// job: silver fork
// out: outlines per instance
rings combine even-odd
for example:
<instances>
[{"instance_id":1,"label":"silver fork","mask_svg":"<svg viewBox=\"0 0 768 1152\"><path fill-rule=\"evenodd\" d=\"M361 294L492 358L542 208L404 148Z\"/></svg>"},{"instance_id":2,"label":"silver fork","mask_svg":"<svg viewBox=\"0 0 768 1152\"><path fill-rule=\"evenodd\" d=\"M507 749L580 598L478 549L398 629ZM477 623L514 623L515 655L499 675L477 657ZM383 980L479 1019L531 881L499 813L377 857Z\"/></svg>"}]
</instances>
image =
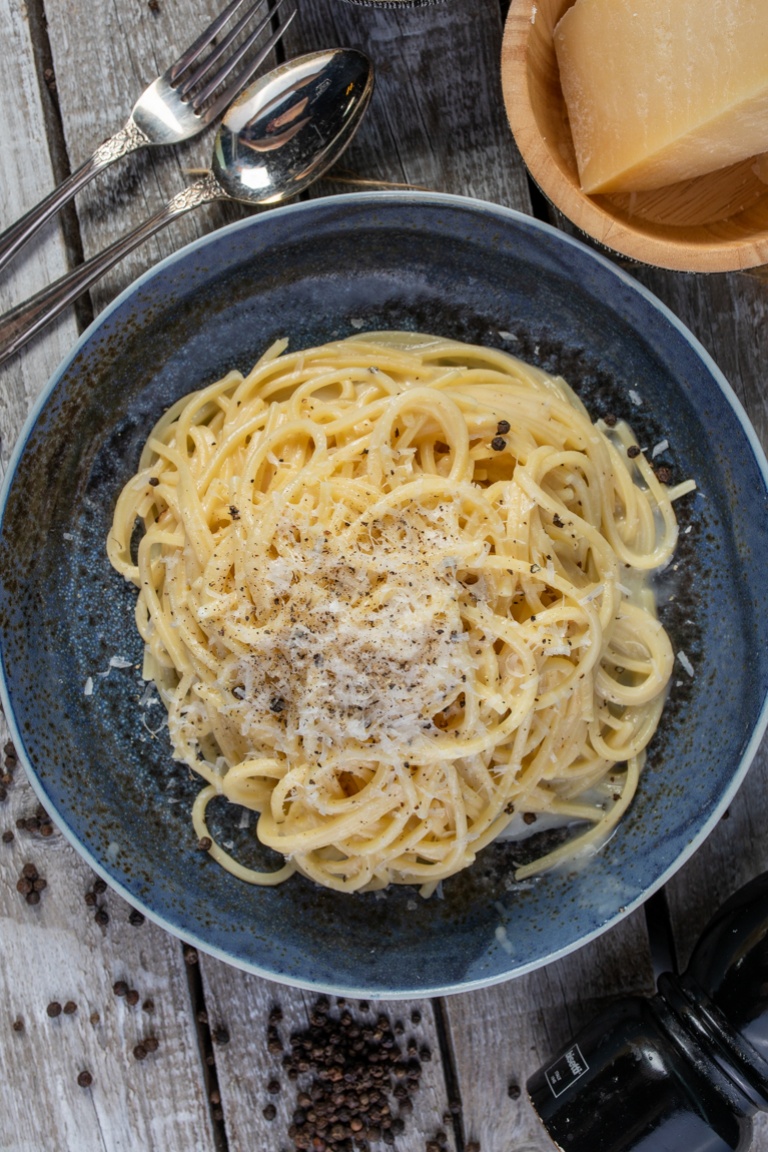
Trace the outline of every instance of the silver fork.
<instances>
[{"instance_id":1,"label":"silver fork","mask_svg":"<svg viewBox=\"0 0 768 1152\"><path fill-rule=\"evenodd\" d=\"M275 0L264 17L241 44L230 55L230 49L266 0L256 0L221 42L202 61L201 57L245 0L232 0L224 10L166 72L149 85L139 98L123 128L96 149L91 157L36 206L0 235L0 271L36 231L99 172L115 161L145 146L178 143L197 134L214 121L246 86L282 34L283 29L278 29L237 77L218 95L217 90L250 51L284 0Z\"/></svg>"}]
</instances>

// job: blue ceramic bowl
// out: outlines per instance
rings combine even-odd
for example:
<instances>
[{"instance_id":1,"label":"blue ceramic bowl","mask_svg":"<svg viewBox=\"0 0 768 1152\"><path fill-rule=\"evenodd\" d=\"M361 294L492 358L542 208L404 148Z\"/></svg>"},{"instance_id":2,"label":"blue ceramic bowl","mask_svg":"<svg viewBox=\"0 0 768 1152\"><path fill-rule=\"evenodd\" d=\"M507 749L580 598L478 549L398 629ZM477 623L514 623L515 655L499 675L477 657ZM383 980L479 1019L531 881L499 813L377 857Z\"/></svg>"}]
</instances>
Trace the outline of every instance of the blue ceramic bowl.
<instances>
[{"instance_id":1,"label":"blue ceramic bowl","mask_svg":"<svg viewBox=\"0 0 768 1152\"><path fill-rule=\"evenodd\" d=\"M544 224L490 204L431 194L392 193L330 198L276 210L223 229L165 261L133 285L97 320L54 376L19 442L3 491L0 533L0 635L4 706L23 762L44 805L94 869L136 906L176 935L244 969L308 988L386 997L453 992L503 980L559 957L610 927L663 883L707 835L739 786L764 729L768 665L768 553L765 458L733 393L705 352L668 310L607 260ZM677 478L695 477L701 493L681 501L682 545L659 590L661 617L695 673L678 662L667 710L653 744L636 801L610 843L579 870L561 870L524 885L513 883L513 846L491 846L467 871L444 884L441 898L423 901L409 888L346 897L295 877L281 887L260 889L240 883L196 850L189 810L199 785L171 756L159 709L142 707L138 669L109 666L115 655L140 665L142 650L133 622L134 590L109 568L104 547L117 493L135 469L141 445L158 415L176 398L236 367L246 371L270 340L287 334L296 348L370 329L414 329L505 348L569 378L596 417L611 411L630 419L644 445L670 442L662 457ZM224 803L213 814L217 833L252 863L266 856Z\"/></svg>"}]
</instances>

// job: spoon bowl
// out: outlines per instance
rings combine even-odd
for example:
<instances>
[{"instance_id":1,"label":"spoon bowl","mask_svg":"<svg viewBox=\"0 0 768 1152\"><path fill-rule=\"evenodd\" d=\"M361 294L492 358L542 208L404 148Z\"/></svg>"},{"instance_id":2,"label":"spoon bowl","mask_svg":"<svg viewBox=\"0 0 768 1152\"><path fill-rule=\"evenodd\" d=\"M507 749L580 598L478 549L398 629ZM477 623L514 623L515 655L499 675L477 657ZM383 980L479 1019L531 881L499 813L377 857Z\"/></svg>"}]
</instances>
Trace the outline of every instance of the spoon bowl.
<instances>
[{"instance_id":1,"label":"spoon bowl","mask_svg":"<svg viewBox=\"0 0 768 1152\"><path fill-rule=\"evenodd\" d=\"M180 215L200 205L223 199L234 199L255 206L275 205L296 196L324 173L338 159L352 139L369 104L373 89L373 65L366 55L355 49L337 48L304 55L277 67L256 81L230 106L219 128L213 150L211 172L191 184L130 233L23 304L0 317L0 364L4 363L30 339L128 253Z\"/></svg>"},{"instance_id":2,"label":"spoon bowl","mask_svg":"<svg viewBox=\"0 0 768 1152\"><path fill-rule=\"evenodd\" d=\"M279 67L262 77L231 105L217 133L212 162L212 174L229 197L252 204L276 204L294 196L314 182L334 163L356 132L374 87L371 62L361 52L347 48L309 54Z\"/></svg>"}]
</instances>

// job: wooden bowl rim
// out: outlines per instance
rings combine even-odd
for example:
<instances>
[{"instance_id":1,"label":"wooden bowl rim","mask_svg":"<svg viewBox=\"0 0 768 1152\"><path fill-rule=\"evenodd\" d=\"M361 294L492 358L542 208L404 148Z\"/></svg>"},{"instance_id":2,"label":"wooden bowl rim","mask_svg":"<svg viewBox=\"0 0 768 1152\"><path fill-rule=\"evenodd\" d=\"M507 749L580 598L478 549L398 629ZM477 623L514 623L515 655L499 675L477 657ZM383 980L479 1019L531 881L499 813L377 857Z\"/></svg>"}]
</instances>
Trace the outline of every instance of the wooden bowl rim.
<instances>
[{"instance_id":1,"label":"wooden bowl rim","mask_svg":"<svg viewBox=\"0 0 768 1152\"><path fill-rule=\"evenodd\" d=\"M603 247L615 254L661 268L686 272L723 272L750 269L768 262L768 230L747 238L718 241L711 238L700 245L688 241L663 238L628 226L563 177L539 130L530 97L527 64L527 46L537 11L537 0L512 0L505 25L502 43L501 68L502 92L508 121L522 158L533 180L548 200L580 230Z\"/></svg>"}]
</instances>

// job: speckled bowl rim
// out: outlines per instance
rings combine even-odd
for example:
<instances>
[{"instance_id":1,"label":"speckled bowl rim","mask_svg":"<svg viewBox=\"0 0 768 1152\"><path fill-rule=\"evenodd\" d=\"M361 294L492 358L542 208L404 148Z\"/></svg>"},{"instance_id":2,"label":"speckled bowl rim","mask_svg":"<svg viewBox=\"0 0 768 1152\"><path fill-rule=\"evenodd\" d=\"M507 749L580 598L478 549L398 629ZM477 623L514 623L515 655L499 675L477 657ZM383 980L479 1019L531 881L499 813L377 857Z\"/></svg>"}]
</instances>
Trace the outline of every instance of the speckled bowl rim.
<instances>
[{"instance_id":1,"label":"speckled bowl rim","mask_svg":"<svg viewBox=\"0 0 768 1152\"><path fill-rule=\"evenodd\" d=\"M670 865L601 924L546 955L496 975L447 984L385 988L347 983L336 986L275 972L239 958L190 931L179 927L141 902L107 870L98 857L70 829L61 814L54 810L51 814L60 830L90 867L107 881L111 888L163 929L218 959L259 976L296 987L356 997L376 997L393 1000L459 993L496 985L549 964L585 946L632 913L669 880L696 851L713 830L743 782L768 725L768 697L767 693L738 765L711 814L698 826L695 834ZM349 193L272 209L284 215L311 215L319 204L331 202L340 207L366 202L442 206L458 208L526 226L589 258L645 301L676 329L718 386L738 421L768 492L768 460L742 404L711 356L675 314L651 292L602 255L571 236L518 211L478 199L442 193L394 191L358 194ZM0 491L0 527L20 461L32 432L53 391L72 362L112 314L141 287L160 272L224 235L259 226L260 216L252 216L205 235L159 262L128 286L83 333L41 391L17 439ZM19 729L6 680L3 651L0 646L0 698L13 742L32 786L43 804L50 799L25 751L25 741Z\"/></svg>"}]
</instances>

